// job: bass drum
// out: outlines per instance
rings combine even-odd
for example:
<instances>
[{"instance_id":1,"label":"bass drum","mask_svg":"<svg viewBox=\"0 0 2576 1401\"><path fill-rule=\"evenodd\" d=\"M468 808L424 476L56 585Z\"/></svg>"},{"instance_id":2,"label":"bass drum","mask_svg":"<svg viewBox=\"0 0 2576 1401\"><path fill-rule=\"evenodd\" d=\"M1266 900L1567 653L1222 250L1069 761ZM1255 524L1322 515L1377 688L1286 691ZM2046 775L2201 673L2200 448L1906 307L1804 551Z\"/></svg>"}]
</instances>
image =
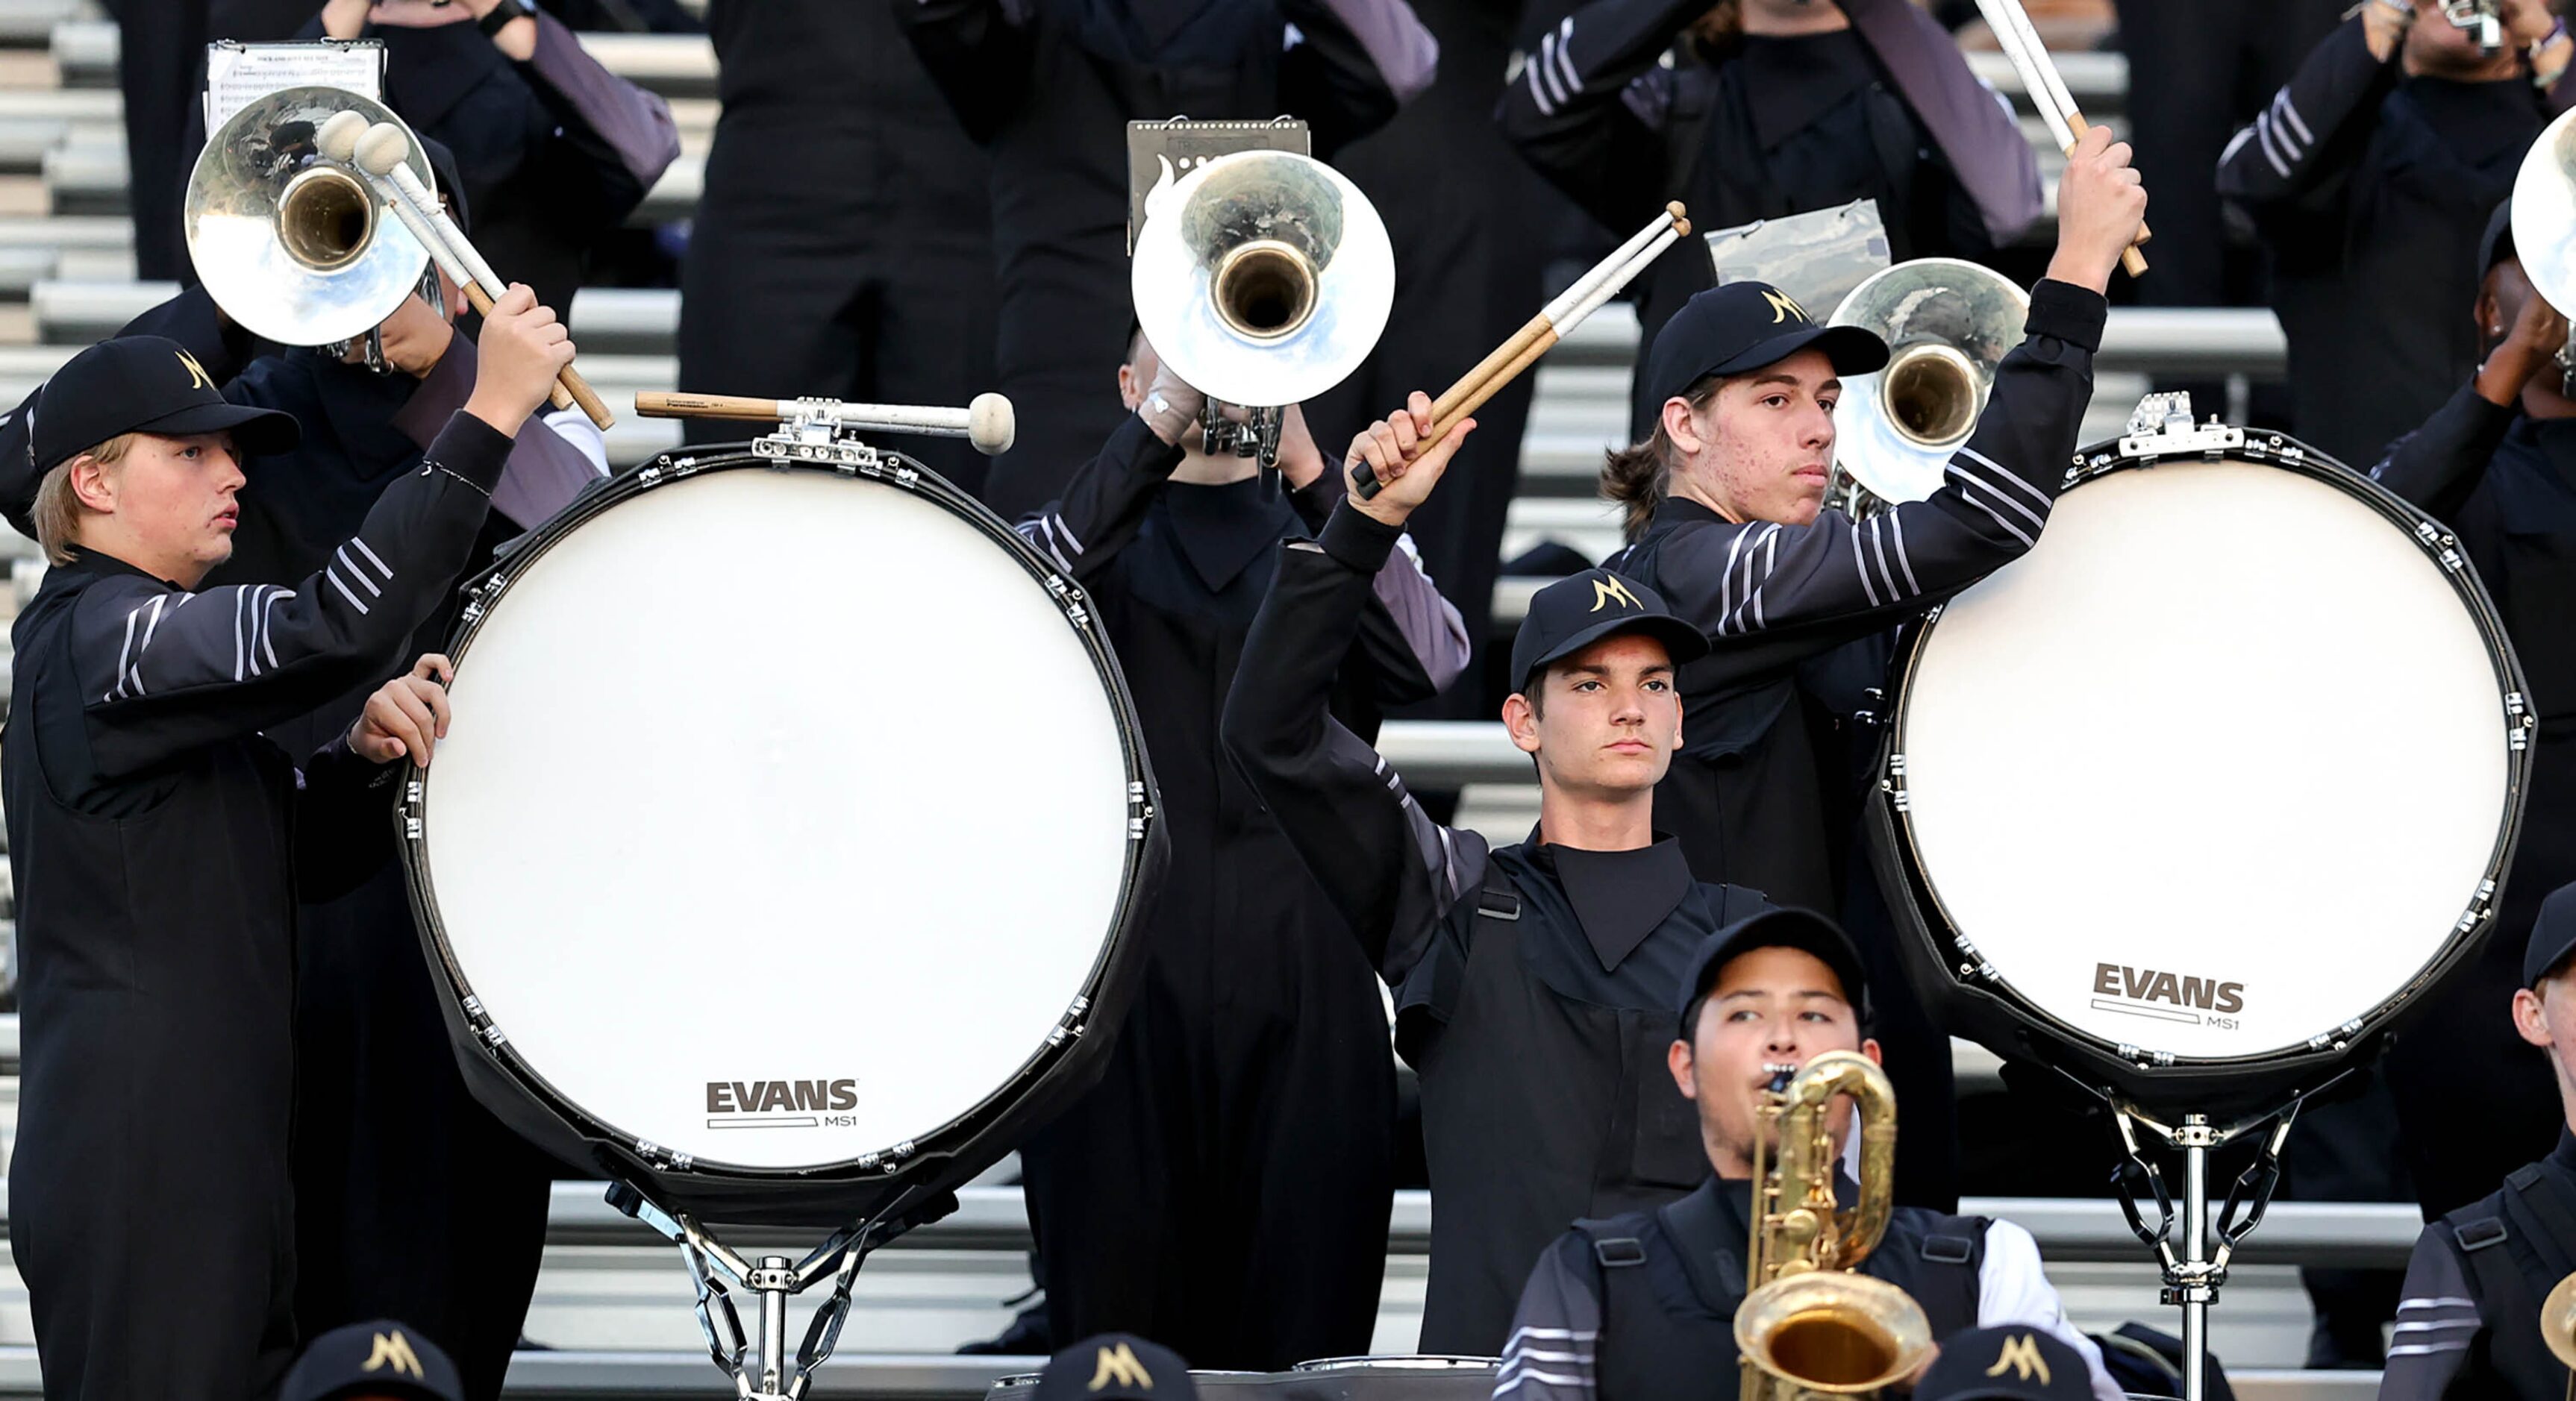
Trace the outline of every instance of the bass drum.
<instances>
[{"instance_id":1,"label":"bass drum","mask_svg":"<svg viewBox=\"0 0 2576 1401\"><path fill-rule=\"evenodd\" d=\"M1129 930L1161 866L1151 776L1124 681L1079 589L969 497L899 454L862 452L865 468L781 464L737 448L665 456L604 483L513 549L472 589L452 646L454 719L431 767L408 782L399 820L419 921L464 1075L480 1101L538 1144L706 1220L835 1226L915 1204L987 1167L1098 1075L1142 954Z\"/></svg>"},{"instance_id":2,"label":"bass drum","mask_svg":"<svg viewBox=\"0 0 2576 1401\"><path fill-rule=\"evenodd\" d=\"M2036 548L1933 613L1904 646L1884 773L1871 813L1875 853L1916 979L1953 1028L2006 1056L2055 1066L2148 1112L2262 1113L2374 1052L2381 1034L2486 935L2520 821L2533 719L2496 612L2447 531L2370 481L2287 437L2181 425L2082 452Z\"/></svg>"}]
</instances>

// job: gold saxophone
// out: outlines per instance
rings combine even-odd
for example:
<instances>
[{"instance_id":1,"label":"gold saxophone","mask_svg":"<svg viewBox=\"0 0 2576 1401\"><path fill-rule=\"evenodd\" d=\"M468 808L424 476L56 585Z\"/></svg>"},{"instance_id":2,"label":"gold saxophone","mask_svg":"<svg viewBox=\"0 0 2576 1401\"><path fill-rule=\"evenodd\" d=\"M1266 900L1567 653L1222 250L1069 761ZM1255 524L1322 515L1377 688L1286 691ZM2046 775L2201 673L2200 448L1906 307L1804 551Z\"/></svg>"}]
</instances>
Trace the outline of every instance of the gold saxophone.
<instances>
[{"instance_id":1,"label":"gold saxophone","mask_svg":"<svg viewBox=\"0 0 2576 1401\"><path fill-rule=\"evenodd\" d=\"M1742 1357L1741 1401L1802 1401L1806 1398L1873 1394L1907 1377L1920 1366L1932 1347L1927 1315L1901 1288L1851 1272L1879 1242L1891 1217L1896 1124L1894 1091L1885 1073L1858 1052L1836 1051L1819 1055L1767 1095L1756 1119L1748 1295L1735 1314L1734 1334ZM1835 1107L1845 1094L1856 1100L1862 1117L1858 1204L1849 1211L1839 1209L1832 1189L1836 1160L1830 1129ZM1774 1129L1778 1137L1778 1160L1768 1162Z\"/></svg>"}]
</instances>

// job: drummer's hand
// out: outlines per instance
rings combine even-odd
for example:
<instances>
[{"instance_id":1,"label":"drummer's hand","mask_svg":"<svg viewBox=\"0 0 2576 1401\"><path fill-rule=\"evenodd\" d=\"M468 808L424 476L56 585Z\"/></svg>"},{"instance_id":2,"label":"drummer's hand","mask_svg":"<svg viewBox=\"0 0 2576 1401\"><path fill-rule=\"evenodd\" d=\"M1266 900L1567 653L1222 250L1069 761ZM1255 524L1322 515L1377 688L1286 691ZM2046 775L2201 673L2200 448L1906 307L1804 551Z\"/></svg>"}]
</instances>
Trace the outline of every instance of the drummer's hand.
<instances>
[{"instance_id":1,"label":"drummer's hand","mask_svg":"<svg viewBox=\"0 0 2576 1401\"><path fill-rule=\"evenodd\" d=\"M2128 143L2115 141L2108 127L2094 126L2087 130L2069 155L2059 189L2059 238L2047 276L2104 293L2123 253L2134 244L2147 207L2147 198Z\"/></svg>"},{"instance_id":2,"label":"drummer's hand","mask_svg":"<svg viewBox=\"0 0 2576 1401\"><path fill-rule=\"evenodd\" d=\"M1291 490L1303 490L1323 476L1327 463L1298 405L1289 405L1284 412L1279 440L1277 465Z\"/></svg>"},{"instance_id":3,"label":"drummer's hand","mask_svg":"<svg viewBox=\"0 0 2576 1401\"><path fill-rule=\"evenodd\" d=\"M327 0L320 13L325 38L341 40L357 39L368 18L371 0Z\"/></svg>"},{"instance_id":4,"label":"drummer's hand","mask_svg":"<svg viewBox=\"0 0 2576 1401\"><path fill-rule=\"evenodd\" d=\"M1158 361L1154 378L1139 402L1136 411L1159 440L1170 446L1185 446L1184 440L1200 423L1205 397L1175 372L1167 361Z\"/></svg>"},{"instance_id":5,"label":"drummer's hand","mask_svg":"<svg viewBox=\"0 0 2576 1401\"><path fill-rule=\"evenodd\" d=\"M574 360L574 347L568 332L551 308L538 305L533 291L523 284L511 284L488 312L477 340L478 362L476 383L465 408L488 425L511 437L531 413L546 402L560 371Z\"/></svg>"},{"instance_id":6,"label":"drummer's hand","mask_svg":"<svg viewBox=\"0 0 2576 1401\"><path fill-rule=\"evenodd\" d=\"M349 733L349 748L367 761L383 765L410 755L418 768L429 766L435 741L446 734L452 714L445 686L453 677L453 663L441 654L424 654L409 673L386 683L369 698L360 717Z\"/></svg>"},{"instance_id":7,"label":"drummer's hand","mask_svg":"<svg viewBox=\"0 0 2576 1401\"><path fill-rule=\"evenodd\" d=\"M2490 354L2476 377L2477 392L2491 403L2508 408L2518 400L2524 388L2546 372L2558 369L2557 358L2568 344L2569 320L2536 294L2528 297L2509 332Z\"/></svg>"},{"instance_id":8,"label":"drummer's hand","mask_svg":"<svg viewBox=\"0 0 2576 1401\"><path fill-rule=\"evenodd\" d=\"M1405 458L1427 439L1433 424L1431 398L1418 390L1411 395L1407 407L1371 425L1355 438L1344 466L1350 505L1384 524L1400 527L1436 487L1460 444L1476 426L1474 419L1461 420L1446 436L1408 464ZM1373 497L1362 497L1359 487L1363 474L1373 474L1383 485Z\"/></svg>"}]
</instances>

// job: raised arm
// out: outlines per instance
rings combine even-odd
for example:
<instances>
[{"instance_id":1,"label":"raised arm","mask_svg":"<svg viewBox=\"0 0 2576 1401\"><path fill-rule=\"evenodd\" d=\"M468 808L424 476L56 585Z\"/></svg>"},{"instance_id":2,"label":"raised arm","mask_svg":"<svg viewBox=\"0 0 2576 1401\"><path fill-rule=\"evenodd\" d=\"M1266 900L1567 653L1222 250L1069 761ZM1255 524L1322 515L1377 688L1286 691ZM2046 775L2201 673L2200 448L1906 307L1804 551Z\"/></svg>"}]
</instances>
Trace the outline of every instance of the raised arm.
<instances>
[{"instance_id":1,"label":"raised arm","mask_svg":"<svg viewBox=\"0 0 2576 1401\"><path fill-rule=\"evenodd\" d=\"M1104 569L1133 538L1157 494L1184 457L1179 442L1200 414L1200 396L1167 371L1159 374L1136 411L1120 422L1095 456L1071 474L1060 497L1016 524L1015 529L1076 581L1087 581Z\"/></svg>"},{"instance_id":2,"label":"raised arm","mask_svg":"<svg viewBox=\"0 0 2576 1401\"><path fill-rule=\"evenodd\" d=\"M1225 747L1390 984L1400 982L1421 958L1449 909L1482 879L1485 855L1481 839L1432 823L1381 756L1332 718L1327 706L1335 675L1352 646L1375 584L1402 530L1343 502L1317 539L1285 545L1275 579L1251 630L1224 711L1221 732Z\"/></svg>"},{"instance_id":3,"label":"raised arm","mask_svg":"<svg viewBox=\"0 0 2576 1401\"><path fill-rule=\"evenodd\" d=\"M2474 377L2417 430L2398 440L2371 472L2374 479L2438 520L2455 522L2511 426L2524 391L2543 375L2560 373L2555 358L2567 342L2568 321L2537 295L2525 301L2508 336L2492 350Z\"/></svg>"},{"instance_id":4,"label":"raised arm","mask_svg":"<svg viewBox=\"0 0 2576 1401\"><path fill-rule=\"evenodd\" d=\"M571 343L525 288L513 288L486 323L486 338L509 346L484 385L434 440L420 467L388 485L356 535L335 549L323 570L295 586L244 583L190 594L135 573L96 585L84 592L71 621L72 659L85 697L93 754L103 776L131 774L206 744L251 733L335 699L387 670L419 624L438 606L476 542L516 431L571 354Z\"/></svg>"},{"instance_id":5,"label":"raised arm","mask_svg":"<svg viewBox=\"0 0 2576 1401\"><path fill-rule=\"evenodd\" d=\"M517 432L500 478L492 490L492 508L521 529L532 529L549 519L601 476L597 464L540 418L531 417ZM480 357L474 340L460 329L451 329L448 347L393 420L394 427L426 451L453 414L467 404L480 373Z\"/></svg>"},{"instance_id":6,"label":"raised arm","mask_svg":"<svg viewBox=\"0 0 2576 1401\"><path fill-rule=\"evenodd\" d=\"M1676 192L1665 188L1670 178L1667 117L1677 89L1675 72L1657 65L1686 25L1710 7L1702 0L1592 0L1545 33L1525 55L1519 77L1507 85L1496 116L1507 138L1530 164L1610 228L1626 230L1652 217Z\"/></svg>"},{"instance_id":7,"label":"raised arm","mask_svg":"<svg viewBox=\"0 0 2576 1401\"><path fill-rule=\"evenodd\" d=\"M1281 0L1280 10L1290 29L1279 72L1280 107L1310 121L1316 155L1324 157L1391 120L1398 109L1429 87L1437 71L1439 45L1405 0Z\"/></svg>"},{"instance_id":8,"label":"raised arm","mask_svg":"<svg viewBox=\"0 0 2576 1401\"><path fill-rule=\"evenodd\" d=\"M2377 0L2368 0L2359 13L2325 36L2252 124L2237 131L2223 151L2217 171L2217 191L2257 213L2292 207L2322 213L2335 203L2376 122L2379 105L2400 77L2395 60L2404 29Z\"/></svg>"},{"instance_id":9,"label":"raised arm","mask_svg":"<svg viewBox=\"0 0 2576 1401\"><path fill-rule=\"evenodd\" d=\"M613 207L602 211L605 223L622 219L636 207L682 151L676 123L664 99L608 71L558 19L542 10L504 27L494 41L514 61L532 93L558 121L560 133L592 163Z\"/></svg>"},{"instance_id":10,"label":"raised arm","mask_svg":"<svg viewBox=\"0 0 2576 1401\"><path fill-rule=\"evenodd\" d=\"M1372 583L1375 605L1363 611L1358 645L1371 662L1374 697L1383 705L1411 704L1432 698L1451 685L1469 664L1473 647L1460 611L1438 590L1409 534L1400 536ZM1292 483L1305 479L1289 494L1293 506L1309 533L1319 535L1345 496L1343 477L1330 469L1308 430L1301 412L1292 407L1282 439L1280 464L1283 475Z\"/></svg>"}]
</instances>

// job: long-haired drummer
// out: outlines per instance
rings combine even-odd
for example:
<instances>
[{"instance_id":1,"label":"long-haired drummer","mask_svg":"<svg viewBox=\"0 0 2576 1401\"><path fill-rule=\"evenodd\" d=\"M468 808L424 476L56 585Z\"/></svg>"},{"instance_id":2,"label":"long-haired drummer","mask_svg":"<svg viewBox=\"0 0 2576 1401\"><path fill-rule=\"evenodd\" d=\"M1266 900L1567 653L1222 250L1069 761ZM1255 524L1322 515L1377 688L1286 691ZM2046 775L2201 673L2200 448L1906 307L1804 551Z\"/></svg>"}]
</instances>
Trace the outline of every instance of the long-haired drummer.
<instances>
[{"instance_id":1,"label":"long-haired drummer","mask_svg":"<svg viewBox=\"0 0 2576 1401\"><path fill-rule=\"evenodd\" d=\"M1346 496L1314 541L1288 545L1247 642L1223 719L1225 745L1396 996L1398 1050L1420 1074L1425 1143L1436 1212L1422 1350L1491 1355L1502 1347L1518 1291L1538 1253L1572 1220L1658 1204L1691 1190L1708 1172L1694 1119L1662 1063L1671 1039L1670 991L1702 937L1763 903L1751 892L1695 882L1676 842L1652 831L1653 791L1682 735L1674 668L1702 654L1706 640L1642 583L1593 569L1540 590L1515 638L1504 718L1516 746L1532 756L1541 790L1540 824L1526 842L1491 849L1480 835L1435 824L1371 747L1333 718L1328 707L1337 670L1359 636L1378 575L1473 422L1466 422L1406 466L1432 425L1430 399L1417 392L1408 407L1359 435L1344 466L1390 483L1368 501Z\"/></svg>"},{"instance_id":2,"label":"long-haired drummer","mask_svg":"<svg viewBox=\"0 0 2576 1401\"><path fill-rule=\"evenodd\" d=\"M1681 675L1691 732L1657 794L1657 826L1676 834L1697 878L1759 888L1782 904L1827 911L1843 908L1856 786L1848 780L1846 725L1884 674L1886 629L1955 593L2029 549L2048 516L2092 391L2092 359L2108 314L2103 289L2141 222L2146 199L2124 145L2096 127L2070 157L2060 190L2060 241L2049 272L2030 297L2026 342L2001 362L1984 416L1931 498L1858 520L1823 505L1836 460L1835 410L1844 376L1884 365L1886 345L1860 328L1819 328L1794 301L1759 283L1733 284L1696 295L1655 337L1644 372L1660 409L1649 441L1610 456L1604 490L1626 506L1630 545L1608 564L1649 584L1713 640L1712 655ZM1946 1043L1909 996L1883 997L1881 1034L1900 1050L1899 1098L1928 1107L1948 1102ZM1940 1121L1926 1116L1904 1199L1937 1204L1952 1194ZM1883 919L1846 915L1884 988L1903 987Z\"/></svg>"},{"instance_id":3,"label":"long-haired drummer","mask_svg":"<svg viewBox=\"0 0 2576 1401\"><path fill-rule=\"evenodd\" d=\"M297 764L259 733L389 672L474 545L515 434L573 353L562 325L519 286L486 319L477 386L412 471L394 480L324 569L298 582L196 587L231 551L243 477L233 453L293 447L291 416L227 403L196 359L167 339L122 337L83 352L52 379L34 409L35 518L53 567L14 627L13 738L0 762L20 909L23 1133L10 1169L12 1254L27 1281L47 1395L235 1400L275 1388L291 1355L291 1210L288 1171L295 912L298 870L353 880L392 850L380 784L397 756L424 762L445 710L435 661L388 685L348 735Z\"/></svg>"}]
</instances>

